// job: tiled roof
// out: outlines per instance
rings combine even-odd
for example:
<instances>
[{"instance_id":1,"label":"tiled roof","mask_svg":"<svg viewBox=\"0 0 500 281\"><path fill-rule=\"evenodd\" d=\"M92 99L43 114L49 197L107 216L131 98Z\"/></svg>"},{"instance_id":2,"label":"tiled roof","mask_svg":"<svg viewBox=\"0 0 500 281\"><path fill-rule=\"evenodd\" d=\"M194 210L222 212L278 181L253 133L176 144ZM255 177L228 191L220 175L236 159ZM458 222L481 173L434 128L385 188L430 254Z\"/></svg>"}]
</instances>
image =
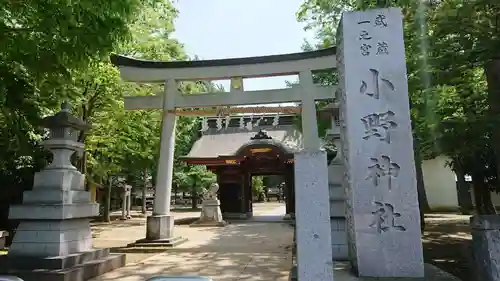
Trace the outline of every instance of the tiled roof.
<instances>
[{"instance_id":1,"label":"tiled roof","mask_svg":"<svg viewBox=\"0 0 500 281\"><path fill-rule=\"evenodd\" d=\"M189 153L186 157L193 158L212 158L220 156L228 156L235 155L239 148L246 144L256 143L260 142L265 143L269 143L269 141L279 143L291 153L298 151L302 148L302 133L293 125L280 125L276 127L268 126L261 126L250 131L232 127L218 131L212 127L206 132L205 132L200 139L195 142ZM267 135L273 138L272 140L251 140L251 137L255 136L258 132L260 128L267 132Z\"/></svg>"}]
</instances>

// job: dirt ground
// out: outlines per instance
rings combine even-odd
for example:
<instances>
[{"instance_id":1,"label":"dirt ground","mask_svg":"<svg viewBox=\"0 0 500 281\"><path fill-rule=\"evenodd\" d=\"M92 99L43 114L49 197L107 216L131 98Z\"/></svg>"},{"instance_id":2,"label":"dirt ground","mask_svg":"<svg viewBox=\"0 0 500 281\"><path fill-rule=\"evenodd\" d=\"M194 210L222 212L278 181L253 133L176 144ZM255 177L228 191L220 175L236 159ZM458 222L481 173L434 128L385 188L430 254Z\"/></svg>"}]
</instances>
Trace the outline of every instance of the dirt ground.
<instances>
[{"instance_id":1,"label":"dirt ground","mask_svg":"<svg viewBox=\"0 0 500 281\"><path fill-rule=\"evenodd\" d=\"M144 237L146 224L145 216L136 210L132 210L132 219L124 221L120 220L121 212L117 211L112 214L112 223L95 222L91 223L94 242L94 247L101 248L111 248L111 252L116 253L122 253L126 254L126 260L127 264L134 264L142 261L148 258L160 254L166 250L163 248L128 248L126 245ZM170 211L176 217L176 224L189 224L199 217L200 210L194 210L189 207L182 207L178 206ZM257 215L264 214L277 208L284 205L283 203L275 202L269 203L254 203L254 213ZM151 214L148 210L147 216ZM177 219L181 219L178 223Z\"/></svg>"},{"instance_id":2,"label":"dirt ground","mask_svg":"<svg viewBox=\"0 0 500 281\"><path fill-rule=\"evenodd\" d=\"M472 253L469 247L472 239L470 232L469 221L469 216L450 214L427 214L425 219L426 221L426 226L423 237L424 258L426 263L430 263L435 265L441 269L454 275L464 281L475 281L471 265Z\"/></svg>"},{"instance_id":3,"label":"dirt ground","mask_svg":"<svg viewBox=\"0 0 500 281\"><path fill-rule=\"evenodd\" d=\"M472 238L470 233L469 222L469 216L450 214L438 214L426 214L426 228L423 235L424 262L433 264L445 271L454 275L464 281L475 281L471 268L471 251L469 247ZM127 264L131 264L138 263L161 252L157 250L153 250L148 252L140 251L129 251L124 248L126 244L144 236L145 219L138 217L125 222L121 221L116 221L112 224L114 228L118 228L118 230L110 230L111 225L101 225L97 223L93 225L94 237L94 242L97 247L111 247L114 252L119 252L126 253L127 257ZM187 213L178 212L177 216L197 216L199 212ZM262 204L258 209L266 210L275 206L272 205Z\"/></svg>"},{"instance_id":4,"label":"dirt ground","mask_svg":"<svg viewBox=\"0 0 500 281\"><path fill-rule=\"evenodd\" d=\"M135 241L135 240L143 238L145 233L146 221L145 216L135 211L132 214L132 219L125 221L120 221L121 214L113 217L111 223L94 222L91 224L94 241L94 246L98 248L111 248L111 252L116 253L126 253L126 264L134 264L142 261L159 253L158 249L154 251L146 249L128 251L126 245ZM199 211L190 209L182 210L176 209L172 211L176 218L195 218L199 216ZM149 211L146 215L150 215ZM113 230L113 228L117 228L117 230Z\"/></svg>"}]
</instances>

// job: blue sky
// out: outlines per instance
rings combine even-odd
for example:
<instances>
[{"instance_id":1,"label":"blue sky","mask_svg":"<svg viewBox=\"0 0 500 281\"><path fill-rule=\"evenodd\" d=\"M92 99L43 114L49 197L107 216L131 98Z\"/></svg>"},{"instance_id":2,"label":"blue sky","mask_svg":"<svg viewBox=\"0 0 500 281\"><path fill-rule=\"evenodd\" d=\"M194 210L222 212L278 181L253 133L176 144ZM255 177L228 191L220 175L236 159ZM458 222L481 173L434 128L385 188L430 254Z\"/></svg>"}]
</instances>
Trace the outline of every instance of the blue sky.
<instances>
[{"instance_id":1,"label":"blue sky","mask_svg":"<svg viewBox=\"0 0 500 281\"><path fill-rule=\"evenodd\" d=\"M214 59L282 54L300 52L304 39L310 41L314 40L314 32L303 30L304 25L297 22L295 14L304 0L177 0L173 3L179 11L179 16L175 23L176 31L173 36L184 44L185 49L190 56L196 55L203 59ZM251 90L281 88L285 87L284 80L295 80L294 77L269 78L251 79L246 80L244 86L245 90ZM220 82L227 90L229 86L228 81Z\"/></svg>"}]
</instances>

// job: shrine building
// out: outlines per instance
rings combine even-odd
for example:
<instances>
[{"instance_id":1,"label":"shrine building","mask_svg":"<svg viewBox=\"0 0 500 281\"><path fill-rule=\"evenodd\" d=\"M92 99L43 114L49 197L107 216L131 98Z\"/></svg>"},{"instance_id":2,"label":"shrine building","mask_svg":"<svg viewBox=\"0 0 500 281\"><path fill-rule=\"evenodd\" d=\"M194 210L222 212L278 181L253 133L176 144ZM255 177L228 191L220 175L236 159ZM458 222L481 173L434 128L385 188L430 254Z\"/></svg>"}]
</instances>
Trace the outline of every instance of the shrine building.
<instances>
[{"instance_id":1,"label":"shrine building","mask_svg":"<svg viewBox=\"0 0 500 281\"><path fill-rule=\"evenodd\" d=\"M252 217L252 176L258 176L281 175L285 182L283 191L286 205L286 214L292 217L295 212L294 179L294 153L302 149L302 135L296 125L296 117L292 115L250 115L233 116L223 121L225 126L221 126L223 118L211 117L204 119L204 123L201 136L192 147L188 155L181 158L189 165L204 165L209 170L216 174L219 187L219 197L221 204L221 210L225 218L239 218L243 219Z\"/></svg>"}]
</instances>

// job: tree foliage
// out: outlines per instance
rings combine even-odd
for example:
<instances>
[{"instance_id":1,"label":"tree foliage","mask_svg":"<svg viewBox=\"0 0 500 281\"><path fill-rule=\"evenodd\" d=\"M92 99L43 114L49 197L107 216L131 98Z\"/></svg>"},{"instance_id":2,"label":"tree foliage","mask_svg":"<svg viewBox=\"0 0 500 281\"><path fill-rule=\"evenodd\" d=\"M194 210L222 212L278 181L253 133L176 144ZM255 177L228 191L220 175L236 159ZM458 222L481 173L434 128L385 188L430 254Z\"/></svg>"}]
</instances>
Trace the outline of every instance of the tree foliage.
<instances>
[{"instance_id":1,"label":"tree foliage","mask_svg":"<svg viewBox=\"0 0 500 281\"><path fill-rule=\"evenodd\" d=\"M476 1L445 0L441 1L397 1L397 5L402 7L404 18L404 30L411 110L415 138L419 144L419 153L425 158L432 158L438 155L445 155L452 159L451 167L459 165L461 170L473 177L476 198L485 197L477 202L478 211L484 213L492 212L489 188L498 187L497 181L500 159L500 131L495 128L500 116L500 84L497 82L500 74L497 52L500 43L498 30L500 5L498 1L482 0ZM342 10L360 10L377 7L377 1L333 0L307 0L297 13L298 19L308 23L308 28L318 28L318 40L317 49L334 45L336 30ZM392 5L391 1L387 1L386 5Z\"/></svg>"},{"instance_id":2,"label":"tree foliage","mask_svg":"<svg viewBox=\"0 0 500 281\"><path fill-rule=\"evenodd\" d=\"M179 60L188 59L181 44L171 36L177 12L170 1L150 0L146 1L128 0L117 2L84 0L76 2L36 0L24 3L9 1L0 3L0 60L0 107L0 177L4 186L0 191L0 228L11 228L7 225L8 203L19 203L21 192L32 187L34 173L46 165L49 156L41 146L41 142L46 136L40 126L40 119L57 111L62 101L69 101L73 106L73 114L82 118L92 126L91 130L80 134L79 140L86 144L85 153L76 159L75 164L86 176L88 182L107 187L111 175L124 176L131 183L141 185L155 174L159 146L161 111L124 111L123 98L128 95L154 95L163 90L161 85L125 83L121 80L118 71L109 61L111 51L146 59ZM181 117L178 123L176 157L186 154L197 137L198 119ZM186 176L190 180L181 186L188 189L195 181L202 187L213 181L213 174L196 168L189 167L176 160L176 181ZM187 93L198 92L211 83L184 83L180 89Z\"/></svg>"},{"instance_id":3,"label":"tree foliage","mask_svg":"<svg viewBox=\"0 0 500 281\"><path fill-rule=\"evenodd\" d=\"M42 117L55 112L64 99L83 102L85 89L82 85L82 79L92 81L90 86L104 85L107 89L95 88L88 92L90 97L94 91L111 91L108 87L115 87L104 81L97 81L101 77L82 78L93 74L89 69L98 69L103 72L116 70L103 67L101 63L120 42L125 42L131 35L131 25L137 15L144 7L158 4L164 1L152 1L127 0L119 2L82 0L77 2L61 1L40 1L36 0L27 2L7 1L0 2L0 61L0 101L1 105L0 124L1 135L0 140L0 177L4 187L0 189L0 228L6 226L7 210L10 202L19 202L21 191L32 187L33 173L45 165L48 154L42 150L40 143L44 135L39 126Z\"/></svg>"}]
</instances>

